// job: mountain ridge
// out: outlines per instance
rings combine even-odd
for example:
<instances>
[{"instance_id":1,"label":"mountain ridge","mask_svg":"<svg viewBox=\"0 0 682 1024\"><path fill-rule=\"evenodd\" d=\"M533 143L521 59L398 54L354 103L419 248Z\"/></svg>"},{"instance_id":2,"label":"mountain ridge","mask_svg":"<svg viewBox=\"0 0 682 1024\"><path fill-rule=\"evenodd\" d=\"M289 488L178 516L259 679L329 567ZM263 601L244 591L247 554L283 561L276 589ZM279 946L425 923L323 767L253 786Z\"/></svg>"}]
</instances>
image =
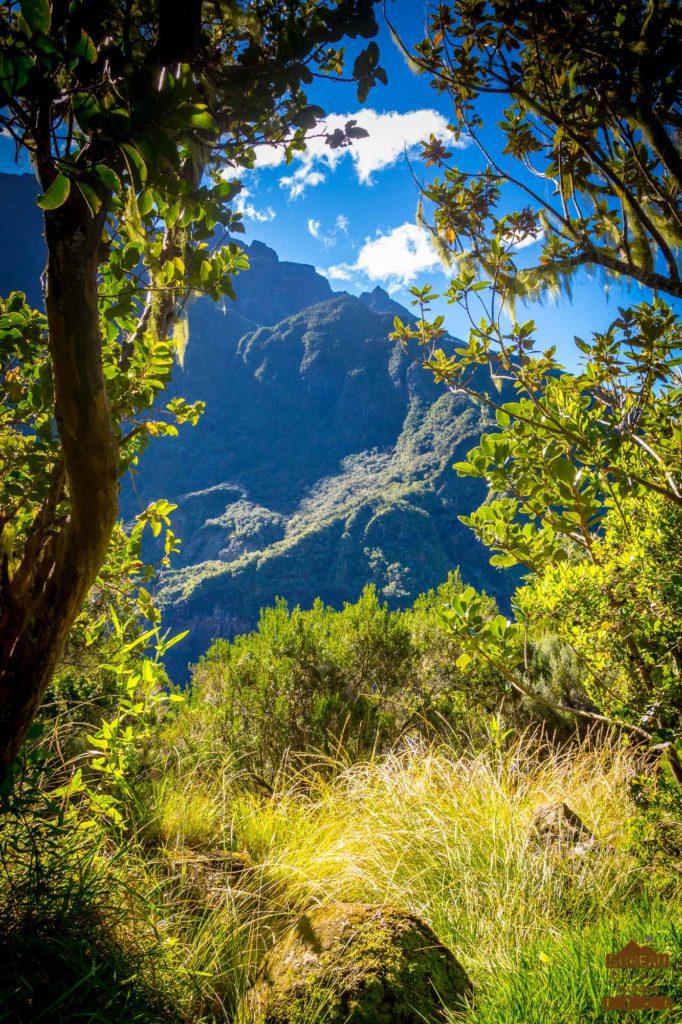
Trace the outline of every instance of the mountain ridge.
<instances>
[{"instance_id":1,"label":"mountain ridge","mask_svg":"<svg viewBox=\"0 0 682 1024\"><path fill-rule=\"evenodd\" d=\"M388 340L395 314L412 321L414 317L380 287L359 296L335 291L313 266L283 260L263 242L244 242L252 269L236 278L236 302L216 304L202 297L189 310L189 337L182 364L176 366L164 402L173 395L207 402L200 423L172 439L153 439L140 461L139 474L122 480L121 513L128 522L151 501L161 497L178 504L173 527L183 541L180 555L160 577L157 594L164 608L164 624L174 632L190 628L191 636L168 653L171 676L183 682L188 661L195 661L215 636L232 636L255 627L260 608L280 597L307 607L318 596L333 607L357 599L365 583L374 583L383 598L400 607L443 580L450 569L460 565L464 578L503 597L506 590L483 549L456 517L478 504L485 493L479 481L458 478L451 467L475 442L488 421L478 406L437 386L421 365L419 354ZM16 238L16 259L0 267L0 289L29 288L22 277L39 264L42 242L39 236ZM13 184L14 202L32 202L37 186ZM0 200L1 223L21 222L20 212Z\"/></svg>"},{"instance_id":2,"label":"mountain ridge","mask_svg":"<svg viewBox=\"0 0 682 1024\"><path fill-rule=\"evenodd\" d=\"M184 547L176 567L162 575L159 592L167 621L176 629L192 629L191 657L196 657L217 634L230 636L254 627L260 608L279 596L308 607L316 596L335 607L355 599L368 581L393 605L408 605L421 592L440 582L458 564L466 577L495 591L497 571L489 567L484 551L455 518L479 502L484 494L479 482L457 479L450 465L474 444L486 422L481 410L463 396L455 396L437 387L416 356L388 340L395 312L374 312L360 297L337 293L270 326L262 326L241 337L229 365L230 386L217 394L205 379L192 391L193 366L201 367L215 308L203 311L201 328L194 317L184 370L176 375L175 387L190 400L202 394L208 408L198 427L184 435L185 450L175 456L186 468L195 486L165 497L178 502L177 523ZM140 468L150 497L163 492L163 481L148 473L146 459Z\"/></svg>"}]
</instances>

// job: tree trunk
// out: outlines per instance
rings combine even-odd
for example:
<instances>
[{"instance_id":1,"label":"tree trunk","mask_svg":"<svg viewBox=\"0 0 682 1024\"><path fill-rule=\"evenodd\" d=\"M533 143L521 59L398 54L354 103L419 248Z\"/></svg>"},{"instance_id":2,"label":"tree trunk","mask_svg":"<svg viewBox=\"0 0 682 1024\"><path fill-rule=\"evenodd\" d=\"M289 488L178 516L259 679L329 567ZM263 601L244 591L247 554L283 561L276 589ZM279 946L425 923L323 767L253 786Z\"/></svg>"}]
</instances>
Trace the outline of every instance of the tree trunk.
<instances>
[{"instance_id":1,"label":"tree trunk","mask_svg":"<svg viewBox=\"0 0 682 1024\"><path fill-rule=\"evenodd\" d=\"M94 219L78 195L72 195L63 207L45 214L45 230L48 252L45 295L55 395L55 418L61 441L69 506L69 516L57 524L53 508L39 515L27 548L32 554L10 580L4 580L0 618L0 782L7 776L50 682L70 630L104 560L118 512L118 445L113 431L103 375L97 299L99 248L105 209ZM56 506L54 493L47 501Z\"/></svg>"}]
</instances>

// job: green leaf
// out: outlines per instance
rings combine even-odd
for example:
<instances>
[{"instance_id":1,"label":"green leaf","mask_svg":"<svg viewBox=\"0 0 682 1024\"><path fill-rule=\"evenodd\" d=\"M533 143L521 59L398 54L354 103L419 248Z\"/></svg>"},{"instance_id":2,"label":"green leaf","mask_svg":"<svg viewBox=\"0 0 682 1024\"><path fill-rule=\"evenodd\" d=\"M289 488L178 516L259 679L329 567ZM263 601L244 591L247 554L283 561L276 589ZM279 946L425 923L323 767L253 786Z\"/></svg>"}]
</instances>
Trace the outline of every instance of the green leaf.
<instances>
[{"instance_id":1,"label":"green leaf","mask_svg":"<svg viewBox=\"0 0 682 1024\"><path fill-rule=\"evenodd\" d=\"M74 114L79 125L84 131L88 130L93 118L97 117L101 112L100 106L95 97L89 93L83 91L74 93L72 102Z\"/></svg>"},{"instance_id":2,"label":"green leaf","mask_svg":"<svg viewBox=\"0 0 682 1024\"><path fill-rule=\"evenodd\" d=\"M94 217L101 207L101 199L100 197L93 187L84 180L77 182L77 185L87 204Z\"/></svg>"},{"instance_id":3,"label":"green leaf","mask_svg":"<svg viewBox=\"0 0 682 1024\"><path fill-rule=\"evenodd\" d=\"M133 145L129 143L121 143L121 147L132 179L141 186L146 182L147 176L147 167L144 159L138 149Z\"/></svg>"},{"instance_id":4,"label":"green leaf","mask_svg":"<svg viewBox=\"0 0 682 1024\"><path fill-rule=\"evenodd\" d=\"M480 475L472 464L468 462L456 462L452 467L457 473L460 476L476 476Z\"/></svg>"},{"instance_id":5,"label":"green leaf","mask_svg":"<svg viewBox=\"0 0 682 1024\"><path fill-rule=\"evenodd\" d=\"M313 105L309 105L296 113L291 119L291 123L296 126L307 130L315 128L318 121L325 116L325 111L321 107Z\"/></svg>"},{"instance_id":6,"label":"green leaf","mask_svg":"<svg viewBox=\"0 0 682 1024\"><path fill-rule=\"evenodd\" d=\"M360 52L355 60L353 70L353 78L360 80L371 75L378 62L379 54L378 46L375 42L371 42L366 49Z\"/></svg>"},{"instance_id":7,"label":"green leaf","mask_svg":"<svg viewBox=\"0 0 682 1024\"><path fill-rule=\"evenodd\" d=\"M176 201L169 204L164 215L164 219L168 227L173 227L177 221L180 214L180 205L178 201Z\"/></svg>"},{"instance_id":8,"label":"green leaf","mask_svg":"<svg viewBox=\"0 0 682 1024\"><path fill-rule=\"evenodd\" d=\"M164 651L168 650L173 646L185 639L185 637L189 634L189 630L185 630L166 641L164 641ZM171 694L171 701L178 698ZM185 699L183 696L181 699Z\"/></svg>"},{"instance_id":9,"label":"green leaf","mask_svg":"<svg viewBox=\"0 0 682 1024\"><path fill-rule=\"evenodd\" d=\"M189 121L192 127L215 134L217 133L217 126L214 119L208 110L196 110L190 116Z\"/></svg>"},{"instance_id":10,"label":"green leaf","mask_svg":"<svg viewBox=\"0 0 682 1024\"><path fill-rule=\"evenodd\" d=\"M38 196L36 200L38 206L45 210L53 210L58 208L64 204L69 195L71 186L70 179L62 174L58 174L45 193Z\"/></svg>"},{"instance_id":11,"label":"green leaf","mask_svg":"<svg viewBox=\"0 0 682 1024\"><path fill-rule=\"evenodd\" d=\"M0 88L9 94L20 92L28 79L31 68L31 63L28 57L19 53L12 55L0 52Z\"/></svg>"},{"instance_id":12,"label":"green leaf","mask_svg":"<svg viewBox=\"0 0 682 1024\"><path fill-rule=\"evenodd\" d=\"M370 80L367 76L359 80L357 91L357 98L358 102L363 103L365 102L369 93L370 85Z\"/></svg>"},{"instance_id":13,"label":"green leaf","mask_svg":"<svg viewBox=\"0 0 682 1024\"><path fill-rule=\"evenodd\" d=\"M73 55L90 63L94 63L97 59L97 50L93 41L85 31L81 29L81 37L71 51Z\"/></svg>"},{"instance_id":14,"label":"green leaf","mask_svg":"<svg viewBox=\"0 0 682 1024\"><path fill-rule=\"evenodd\" d=\"M116 193L120 189L121 183L119 177L112 168L104 164L100 164L93 167L93 172L106 188Z\"/></svg>"},{"instance_id":15,"label":"green leaf","mask_svg":"<svg viewBox=\"0 0 682 1024\"><path fill-rule=\"evenodd\" d=\"M153 207L154 201L152 192L148 190L143 190L138 197L138 209L141 216L145 216L150 213Z\"/></svg>"},{"instance_id":16,"label":"green leaf","mask_svg":"<svg viewBox=\"0 0 682 1024\"><path fill-rule=\"evenodd\" d=\"M507 554L495 554L490 559L490 564L494 566L503 567L507 568L518 564L517 560L513 555Z\"/></svg>"},{"instance_id":17,"label":"green leaf","mask_svg":"<svg viewBox=\"0 0 682 1024\"><path fill-rule=\"evenodd\" d=\"M576 468L570 460L563 458L559 458L552 463L550 468L555 478L564 483L571 485L575 482Z\"/></svg>"},{"instance_id":18,"label":"green leaf","mask_svg":"<svg viewBox=\"0 0 682 1024\"><path fill-rule=\"evenodd\" d=\"M45 34L49 33L51 22L51 14L49 0L21 0L20 5L21 14L32 32L41 32Z\"/></svg>"}]
</instances>

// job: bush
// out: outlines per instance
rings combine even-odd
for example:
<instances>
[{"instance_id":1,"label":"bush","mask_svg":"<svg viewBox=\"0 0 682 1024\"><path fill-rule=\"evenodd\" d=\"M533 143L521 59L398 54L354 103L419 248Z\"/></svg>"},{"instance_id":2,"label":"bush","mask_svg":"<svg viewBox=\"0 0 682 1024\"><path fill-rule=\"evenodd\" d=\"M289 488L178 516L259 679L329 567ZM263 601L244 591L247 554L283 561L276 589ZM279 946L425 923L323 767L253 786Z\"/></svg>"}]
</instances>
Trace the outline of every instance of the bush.
<instances>
[{"instance_id":1,"label":"bush","mask_svg":"<svg viewBox=\"0 0 682 1024\"><path fill-rule=\"evenodd\" d=\"M311 610L289 609L284 600L262 611L257 631L231 641L217 640L194 669L189 707L181 712L173 731L186 735L187 745L234 752L244 757L244 767L258 772L269 785L285 757L312 753L354 761L391 748L405 735L429 735L463 726L473 706L496 707L499 687L492 686L492 675L473 665L462 672L456 666L457 648L438 623L434 609L460 581L454 573L442 587L422 597L407 612L393 611L379 602L374 586L367 586L358 601L336 612L317 600Z\"/></svg>"}]
</instances>

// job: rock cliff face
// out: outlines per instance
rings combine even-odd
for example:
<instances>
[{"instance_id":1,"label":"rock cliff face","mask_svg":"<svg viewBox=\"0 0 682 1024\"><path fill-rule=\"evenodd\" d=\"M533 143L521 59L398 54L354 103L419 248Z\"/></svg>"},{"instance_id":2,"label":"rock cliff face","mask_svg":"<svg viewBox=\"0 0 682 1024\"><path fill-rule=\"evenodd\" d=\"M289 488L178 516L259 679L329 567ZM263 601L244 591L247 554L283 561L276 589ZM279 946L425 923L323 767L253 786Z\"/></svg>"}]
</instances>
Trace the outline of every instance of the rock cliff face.
<instances>
[{"instance_id":1,"label":"rock cliff face","mask_svg":"<svg viewBox=\"0 0 682 1024\"><path fill-rule=\"evenodd\" d=\"M248 248L252 269L237 280L237 302L218 306L203 298L190 311L190 336L182 366L177 367L170 390L190 400L204 399L207 411L196 428L182 428L179 438L154 441L143 457L136 478L122 482L122 515L128 521L150 501L163 496L179 505L173 526L182 538L182 555L158 583L167 625L175 631L191 628L191 636L172 650L171 672L182 682L188 661L196 660L215 636L230 636L255 626L260 608L280 596L308 607L317 595L335 607L355 598L369 581L393 604L408 604L459 564L465 579L498 594L505 579L488 564L487 554L456 518L479 502L483 494L477 482L458 478L450 466L470 448L484 425L480 408L435 386L414 353L388 340L395 315L411 316L380 288L359 297L335 292L313 267L282 261L264 244L254 241ZM21 280L42 262L39 226L33 238L13 236L17 257L0 270L0 291L32 284ZM4 183L0 180L0 228L10 230L17 212L6 210ZM31 204L35 186L23 184L22 202Z\"/></svg>"},{"instance_id":2,"label":"rock cliff face","mask_svg":"<svg viewBox=\"0 0 682 1024\"><path fill-rule=\"evenodd\" d=\"M450 466L465 454L483 428L481 412L473 403L438 389L415 355L387 340L399 305L379 290L361 298L335 293L269 325L253 326L253 316L268 316L256 308L257 296L299 301L307 281L319 293L324 286L310 268L300 268L301 282L280 290L276 258L261 259L261 246L249 272L249 305L241 301L224 312L206 300L197 301L190 315L190 336L183 367L177 370L172 388L189 400L205 399L207 409L197 428L184 430L179 439L154 443L142 461L136 495L126 489L123 507L128 516L159 495L179 503L175 522L183 541L181 556L159 584L166 620L174 630L191 628L191 636L175 652L171 668L180 679L187 659L194 660L216 636L229 636L255 626L260 608L279 596L308 607L316 596L335 606L356 599L365 583L374 582L382 595L394 605L410 604L419 593L442 581L453 566L461 566L465 578L497 593L500 576L457 516L477 504L483 493L475 481L458 479ZM296 273L291 264L283 264L289 282Z\"/></svg>"}]
</instances>

